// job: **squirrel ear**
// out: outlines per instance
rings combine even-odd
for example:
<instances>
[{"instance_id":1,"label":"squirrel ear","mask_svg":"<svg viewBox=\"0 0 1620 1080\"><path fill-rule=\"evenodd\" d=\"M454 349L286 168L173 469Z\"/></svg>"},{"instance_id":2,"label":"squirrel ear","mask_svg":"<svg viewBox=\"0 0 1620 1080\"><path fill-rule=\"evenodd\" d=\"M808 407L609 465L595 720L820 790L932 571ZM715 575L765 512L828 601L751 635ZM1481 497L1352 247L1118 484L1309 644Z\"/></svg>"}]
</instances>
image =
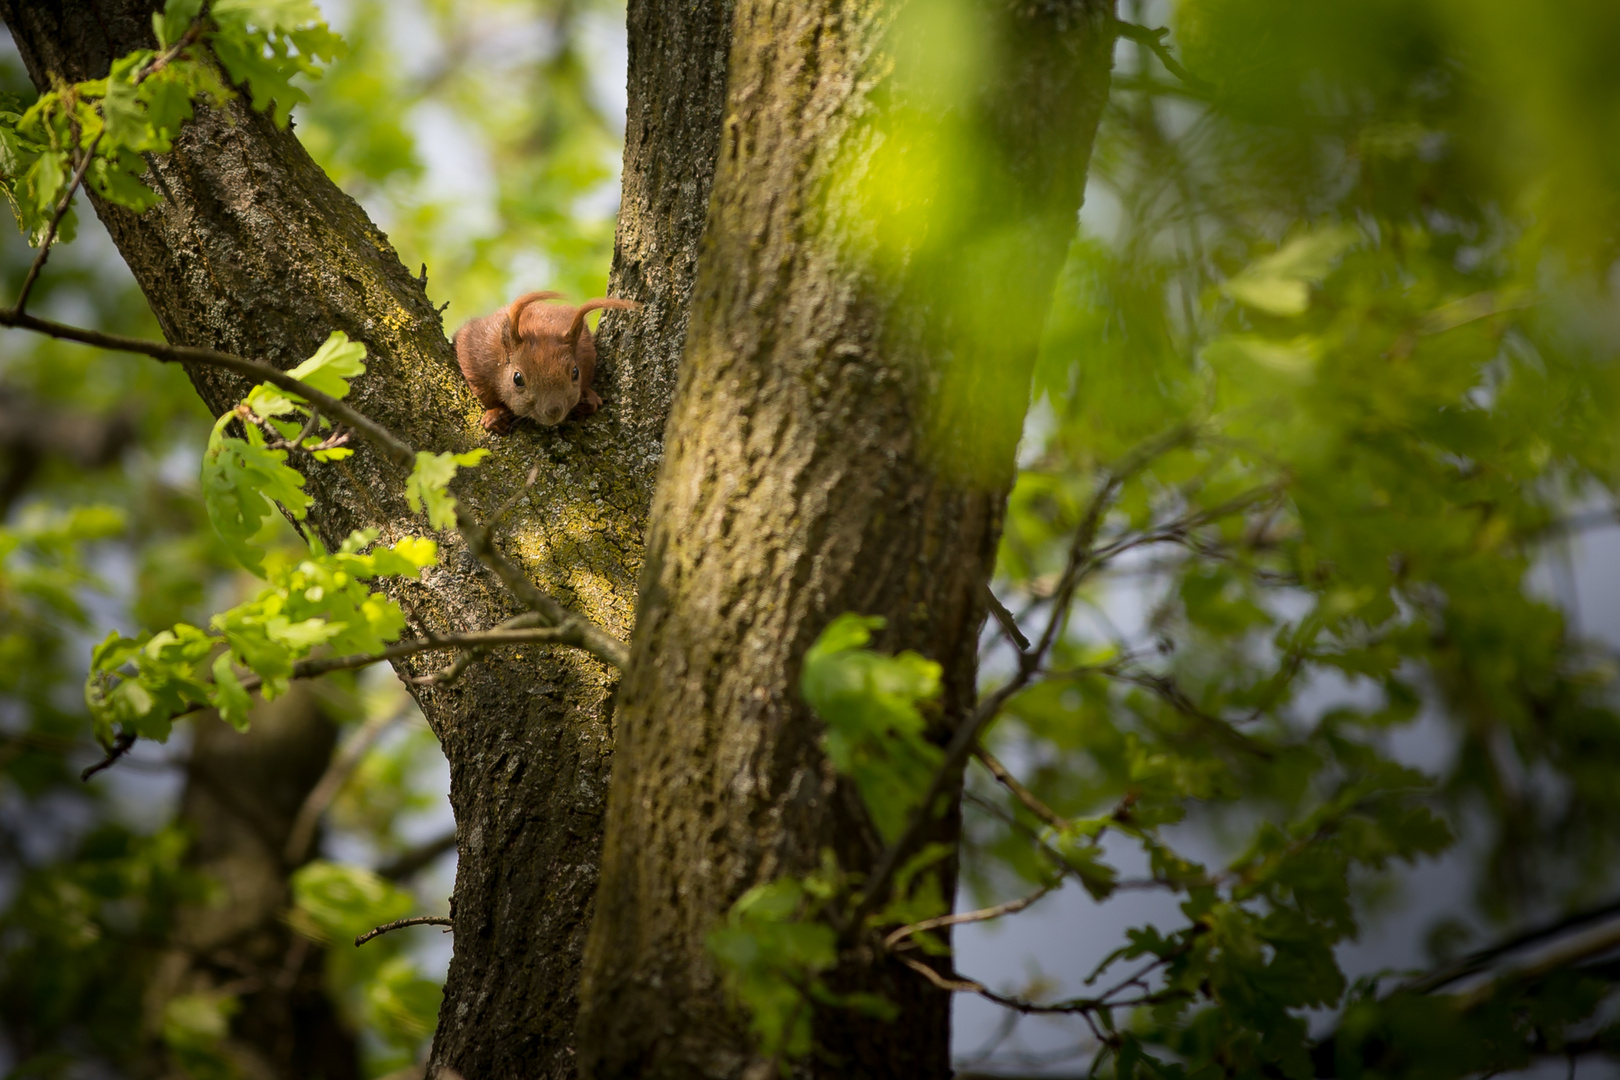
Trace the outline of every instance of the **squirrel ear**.
<instances>
[{"instance_id":1,"label":"squirrel ear","mask_svg":"<svg viewBox=\"0 0 1620 1080\"><path fill-rule=\"evenodd\" d=\"M574 348L585 325L585 317L589 312L602 309L634 310L642 306L639 302L615 298L600 298L587 301L579 307L565 336L565 341L571 350Z\"/></svg>"},{"instance_id":2,"label":"squirrel ear","mask_svg":"<svg viewBox=\"0 0 1620 1080\"><path fill-rule=\"evenodd\" d=\"M536 302L559 298L563 294L547 291L545 292L532 292L524 294L512 302L506 309L506 320L502 332L502 340L508 350L515 349L521 341L520 321L523 311L530 305Z\"/></svg>"}]
</instances>

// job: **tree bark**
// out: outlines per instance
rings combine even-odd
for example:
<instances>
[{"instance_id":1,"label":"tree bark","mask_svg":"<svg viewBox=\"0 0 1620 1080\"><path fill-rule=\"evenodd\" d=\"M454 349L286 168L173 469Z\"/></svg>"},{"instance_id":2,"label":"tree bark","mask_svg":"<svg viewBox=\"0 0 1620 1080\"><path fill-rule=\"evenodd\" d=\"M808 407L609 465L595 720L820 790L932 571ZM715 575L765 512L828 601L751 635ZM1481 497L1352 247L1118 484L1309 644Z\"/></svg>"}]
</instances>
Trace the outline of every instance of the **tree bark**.
<instances>
[{"instance_id":1,"label":"tree bark","mask_svg":"<svg viewBox=\"0 0 1620 1080\"><path fill-rule=\"evenodd\" d=\"M881 848L854 794L832 772L797 686L805 650L832 617L846 610L888 617L878 648L917 650L944 665L944 736L972 709L982 606L1046 302L1074 230L1092 137L1107 91L1112 38L1110 5L1082 0L1028 4L975 0L954 11L970 36L946 41L929 5L739 0L735 16L725 128L688 336L650 528L630 669L620 690L619 728L602 872L582 991L581 1066L587 1078L766 1076L771 1064L751 1057L740 1014L726 1003L704 941L729 906L751 885L812 870L826 847L847 871L868 872ZM892 1025L836 1009L817 1009L811 1076L949 1076L949 998L900 965L852 953L837 974L838 989L880 992L901 1008ZM941 83L928 60L932 46L979 48L979 66L964 78ZM935 838L955 839L952 813Z\"/></svg>"},{"instance_id":2,"label":"tree bark","mask_svg":"<svg viewBox=\"0 0 1620 1080\"><path fill-rule=\"evenodd\" d=\"M503 547L543 589L621 636L628 636L646 512L680 344L718 128L727 8L664 2L632 4L633 107L615 281L648 308L642 316L607 315L601 341L605 409L588 421L490 439L477 426L478 409L426 293L357 205L334 186L294 138L236 100L217 110L201 108L168 155L152 158L149 178L164 200L142 216L97 203L97 208L171 342L218 348L291 368L337 329L369 346L369 365L350 401L421 449L461 451L482 443L495 451L464 487L474 512L487 515L540 461L542 481L503 526ZM574 650L507 649L474 666L452 687L413 690L449 761L458 836L453 955L432 1061L471 1077L573 1077L577 974L595 886L612 740L610 702L617 674ZM0 1L0 11L37 86L104 76L112 59L151 42L152 0ZM402 501L403 474L363 445L347 462L305 465L318 538L333 546L355 528L375 528L385 543L428 528ZM490 627L518 608L454 534L443 534L440 566L393 590L417 635ZM192 381L215 414L233 406L247 386L220 371L193 370ZM431 655L397 666L415 675L445 662Z\"/></svg>"}]
</instances>

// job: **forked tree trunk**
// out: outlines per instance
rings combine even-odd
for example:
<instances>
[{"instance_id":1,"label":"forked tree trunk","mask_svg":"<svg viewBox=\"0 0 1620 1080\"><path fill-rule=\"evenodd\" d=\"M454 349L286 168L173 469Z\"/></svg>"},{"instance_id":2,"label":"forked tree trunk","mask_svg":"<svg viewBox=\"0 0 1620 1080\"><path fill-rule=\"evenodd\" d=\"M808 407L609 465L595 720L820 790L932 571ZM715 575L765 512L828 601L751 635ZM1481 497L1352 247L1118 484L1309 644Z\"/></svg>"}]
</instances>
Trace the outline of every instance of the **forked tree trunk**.
<instances>
[{"instance_id":1,"label":"forked tree trunk","mask_svg":"<svg viewBox=\"0 0 1620 1080\"><path fill-rule=\"evenodd\" d=\"M142 216L96 206L171 341L217 348L291 367L312 353L331 330L343 330L370 349L369 367L350 400L422 450L490 445L495 455L470 475L473 509L487 515L541 462L541 483L502 527L502 545L538 583L575 609L628 637L647 506L674 377L717 139L729 19L724 4L632 3L632 102L616 283L649 308L631 319L609 314L602 333L605 410L591 421L490 440L477 428L478 407L457 371L451 346L423 288L356 204L333 185L295 139L237 101L188 123L171 154L152 160L151 180L165 199ZM609 706L617 674L577 652L508 648L475 666L453 687L414 691L449 760L458 845L453 958L432 1059L472 1079L573 1077L576 992L597 867L613 734ZM113 58L152 44L151 17L160 0L0 0L0 11L37 86L103 76ZM403 475L363 445L345 463L306 466L317 534L330 546L356 528L376 528L385 542L428 527L402 501ZM395 590L415 634L489 627L518 609L453 534L443 534L441 566ZM215 414L233 406L247 387L214 371L193 371L193 382ZM442 665L446 656L400 665L410 675Z\"/></svg>"},{"instance_id":2,"label":"forked tree trunk","mask_svg":"<svg viewBox=\"0 0 1620 1080\"><path fill-rule=\"evenodd\" d=\"M847 870L869 871L881 850L854 793L831 772L798 685L804 651L832 617L846 610L888 618L879 648L916 650L944 665L944 734L973 706L978 632L1040 326L1076 220L1092 137L1106 95L1113 33L1109 6L1095 1L890 4L843 0L737 0L723 141L680 382L653 511L630 669L620 690L618 733L602 878L587 956L581 1025L582 1072L594 1078L766 1076L771 1064L752 1057L740 1014L726 1002L704 941L732 902L753 884L812 870L827 847ZM881 992L902 1009L894 1024L832 1008L816 1012L814 1076L948 1077L948 997L897 963L854 960L837 973L838 989ZM939 81L935 60L980 47L979 65L955 83ZM954 839L954 814L939 829Z\"/></svg>"},{"instance_id":3,"label":"forked tree trunk","mask_svg":"<svg viewBox=\"0 0 1620 1080\"><path fill-rule=\"evenodd\" d=\"M631 676L621 706L609 856L592 943L583 1062L599 1075L735 1075L746 1065L746 1037L719 994L702 938L733 899L751 883L810 866L823 843L853 867L874 852L860 809L829 775L796 688L802 650L831 615L851 609L890 617L883 647L914 647L946 663L948 718L972 700L974 643L1041 312L1074 223L1092 131L1107 86L1108 12L1101 0L974 0L966 6L990 33L995 63L977 73L965 114L997 170L949 222L905 240L906 258L881 264L870 249L884 198L832 190L866 159L890 112L875 46L896 4L826 0L721 2L631 0L631 109L615 283L649 310L603 331L606 411L588 422L510 436L475 474L468 501L487 514L539 459L543 483L509 521L503 543L540 585L620 634L628 634L657 448L683 338L694 264L696 318L658 498ZM473 668L456 686L417 693L450 763L458 836L454 955L433 1060L473 1080L573 1075L579 963L597 875L610 752L612 673L577 653L509 650ZM169 338L295 365L336 328L369 345L372 366L355 387L354 403L422 449L462 449L485 441L432 305L383 237L286 134L237 103L201 114L151 173L165 201L141 217L97 207ZM0 1L36 85L100 76L114 57L149 44L153 0ZM947 1070L946 1000L882 965L839 977L890 993L908 1012L891 1028L828 1014L816 1023L830 1056L817 1069L840 1075L941 1075ZM426 528L405 509L398 470L364 448L347 462L308 468L317 532L329 544L364 526L387 540ZM490 626L515 608L454 536L443 536L442 566L396 591L417 634ZM1015 245L950 271L944 248L1012 231ZM215 413L231 406L246 387L209 371L192 376ZM703 259L694 261L719 131L725 134ZM944 433L960 433L973 461L938 456ZM973 302L1006 329L987 336Z\"/></svg>"}]
</instances>

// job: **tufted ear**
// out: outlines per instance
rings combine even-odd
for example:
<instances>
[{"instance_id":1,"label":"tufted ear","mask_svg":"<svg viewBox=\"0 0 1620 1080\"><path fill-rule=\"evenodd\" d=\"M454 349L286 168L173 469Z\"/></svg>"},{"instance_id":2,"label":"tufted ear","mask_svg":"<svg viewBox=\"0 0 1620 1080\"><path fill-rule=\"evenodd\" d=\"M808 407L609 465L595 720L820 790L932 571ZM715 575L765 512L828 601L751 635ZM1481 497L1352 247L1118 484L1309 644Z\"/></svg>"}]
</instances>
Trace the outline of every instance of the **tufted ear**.
<instances>
[{"instance_id":1,"label":"tufted ear","mask_svg":"<svg viewBox=\"0 0 1620 1080\"><path fill-rule=\"evenodd\" d=\"M639 302L614 298L600 298L586 301L576 312L564 340L571 350L574 348L585 325L585 317L589 312L602 309L634 310L642 306Z\"/></svg>"},{"instance_id":2,"label":"tufted ear","mask_svg":"<svg viewBox=\"0 0 1620 1080\"><path fill-rule=\"evenodd\" d=\"M506 311L506 319L502 332L503 343L509 352L515 349L520 341L520 319L523 312L528 306L536 302L559 298L563 295L557 292L544 291L523 294L509 305Z\"/></svg>"}]
</instances>

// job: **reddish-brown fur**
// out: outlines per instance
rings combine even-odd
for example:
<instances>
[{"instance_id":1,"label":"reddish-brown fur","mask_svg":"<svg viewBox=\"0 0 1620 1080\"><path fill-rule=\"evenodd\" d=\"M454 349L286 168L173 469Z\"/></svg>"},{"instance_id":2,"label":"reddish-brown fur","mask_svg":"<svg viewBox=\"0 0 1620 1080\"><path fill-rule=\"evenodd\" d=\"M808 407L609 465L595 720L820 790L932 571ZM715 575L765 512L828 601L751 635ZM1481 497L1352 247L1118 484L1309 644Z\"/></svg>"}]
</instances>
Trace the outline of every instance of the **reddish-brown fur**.
<instances>
[{"instance_id":1,"label":"reddish-brown fur","mask_svg":"<svg viewBox=\"0 0 1620 1080\"><path fill-rule=\"evenodd\" d=\"M526 417L544 426L554 426L571 416L583 418L595 412L603 403L591 386L596 364L595 342L585 323L585 315L599 309L634 309L641 305L622 299L593 299L577 307L542 303L560 296L553 292L526 293L503 309L468 322L454 336L459 367L485 410L480 422L486 430L499 434L507 433L517 418Z\"/></svg>"}]
</instances>

